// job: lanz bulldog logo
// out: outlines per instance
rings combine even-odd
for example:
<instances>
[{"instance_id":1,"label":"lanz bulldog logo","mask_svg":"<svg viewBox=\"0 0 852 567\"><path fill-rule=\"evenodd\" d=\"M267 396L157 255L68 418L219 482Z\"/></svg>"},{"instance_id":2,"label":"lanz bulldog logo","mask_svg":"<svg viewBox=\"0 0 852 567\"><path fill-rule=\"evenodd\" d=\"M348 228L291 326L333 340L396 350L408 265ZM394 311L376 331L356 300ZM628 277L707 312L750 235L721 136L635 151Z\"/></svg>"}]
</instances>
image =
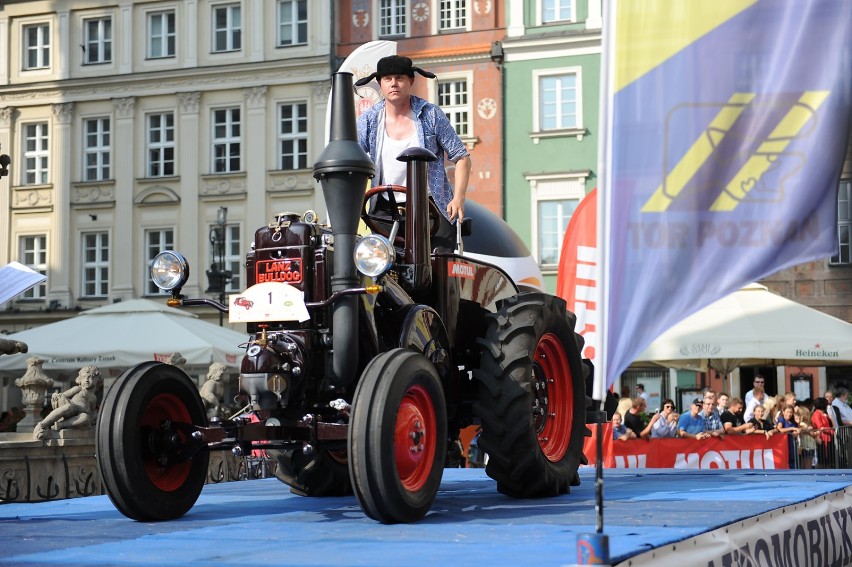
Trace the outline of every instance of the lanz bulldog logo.
<instances>
[{"instance_id":1,"label":"lanz bulldog logo","mask_svg":"<svg viewBox=\"0 0 852 567\"><path fill-rule=\"evenodd\" d=\"M302 281L301 260L286 258L285 259L263 260L258 262L256 266L256 283L274 282L295 283L299 283Z\"/></svg>"}]
</instances>

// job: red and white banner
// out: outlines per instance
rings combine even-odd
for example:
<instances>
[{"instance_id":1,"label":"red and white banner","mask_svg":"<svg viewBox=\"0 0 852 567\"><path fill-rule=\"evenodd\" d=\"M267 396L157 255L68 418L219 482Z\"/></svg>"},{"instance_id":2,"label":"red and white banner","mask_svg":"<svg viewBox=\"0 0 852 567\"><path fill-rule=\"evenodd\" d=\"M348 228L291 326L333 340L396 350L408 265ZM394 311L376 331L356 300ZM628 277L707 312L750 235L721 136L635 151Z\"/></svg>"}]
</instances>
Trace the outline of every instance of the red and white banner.
<instances>
[{"instance_id":1,"label":"red and white banner","mask_svg":"<svg viewBox=\"0 0 852 567\"><path fill-rule=\"evenodd\" d=\"M604 424L604 468L663 468L686 469L788 469L788 443L785 435L775 435L769 439L756 435L728 435L721 439L713 438L699 441L679 438L665 439L617 441L612 439L612 429L610 424ZM585 439L584 452L591 466L597 462L597 453L595 446L596 425L590 424L593 436Z\"/></svg>"}]
</instances>

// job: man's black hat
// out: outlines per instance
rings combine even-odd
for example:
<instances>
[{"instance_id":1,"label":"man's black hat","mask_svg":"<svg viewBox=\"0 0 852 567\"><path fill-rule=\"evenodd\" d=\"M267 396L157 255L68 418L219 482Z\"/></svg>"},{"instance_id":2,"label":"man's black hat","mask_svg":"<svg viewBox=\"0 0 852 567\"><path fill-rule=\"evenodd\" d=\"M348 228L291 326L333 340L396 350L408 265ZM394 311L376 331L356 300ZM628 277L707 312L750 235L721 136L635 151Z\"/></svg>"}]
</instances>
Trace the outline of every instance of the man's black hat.
<instances>
[{"instance_id":1,"label":"man's black hat","mask_svg":"<svg viewBox=\"0 0 852 567\"><path fill-rule=\"evenodd\" d=\"M381 58L377 63L376 72L355 82L355 86L364 86L374 79L380 80L382 76L397 75L405 75L414 78L414 73L416 72L425 77L435 79L436 75L432 73L413 66L412 60L407 57L396 55Z\"/></svg>"}]
</instances>

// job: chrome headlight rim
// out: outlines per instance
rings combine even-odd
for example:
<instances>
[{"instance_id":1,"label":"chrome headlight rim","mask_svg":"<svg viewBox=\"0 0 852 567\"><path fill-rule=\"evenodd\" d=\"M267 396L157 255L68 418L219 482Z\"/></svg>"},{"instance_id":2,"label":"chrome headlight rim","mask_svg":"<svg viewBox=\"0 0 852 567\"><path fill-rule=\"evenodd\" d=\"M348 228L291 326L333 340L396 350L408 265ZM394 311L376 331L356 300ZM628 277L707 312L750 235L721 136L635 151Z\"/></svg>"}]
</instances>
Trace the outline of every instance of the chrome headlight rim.
<instances>
[{"instance_id":1,"label":"chrome headlight rim","mask_svg":"<svg viewBox=\"0 0 852 567\"><path fill-rule=\"evenodd\" d=\"M188 262L182 254L172 250L168 250L158 253L151 262L150 273L152 282L159 288L166 291L178 293L188 280L190 271Z\"/></svg>"},{"instance_id":2,"label":"chrome headlight rim","mask_svg":"<svg viewBox=\"0 0 852 567\"><path fill-rule=\"evenodd\" d=\"M356 245L353 256L356 268L361 274L374 278L378 278L390 270L394 263L396 254L394 247L386 237L376 234L371 234L361 238Z\"/></svg>"}]
</instances>

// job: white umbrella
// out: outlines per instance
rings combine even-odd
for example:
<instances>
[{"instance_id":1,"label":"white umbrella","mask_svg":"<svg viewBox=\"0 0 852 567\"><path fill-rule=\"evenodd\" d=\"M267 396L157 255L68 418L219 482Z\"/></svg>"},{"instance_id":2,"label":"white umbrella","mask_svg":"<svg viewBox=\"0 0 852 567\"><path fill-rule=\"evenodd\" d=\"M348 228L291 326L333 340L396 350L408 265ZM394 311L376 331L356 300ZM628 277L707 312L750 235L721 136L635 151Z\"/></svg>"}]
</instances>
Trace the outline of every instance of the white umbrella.
<instances>
[{"instance_id":1,"label":"white umbrella","mask_svg":"<svg viewBox=\"0 0 852 567\"><path fill-rule=\"evenodd\" d=\"M673 368L705 369L710 366L725 374L739 366L776 366L780 365L821 366L852 363L852 324L775 294L762 285L750 284L693 314L665 332L637 357L636 362L651 362Z\"/></svg>"},{"instance_id":2,"label":"white umbrella","mask_svg":"<svg viewBox=\"0 0 852 567\"><path fill-rule=\"evenodd\" d=\"M239 366L243 352L239 345L247 341L247 335L203 321L190 311L169 307L165 303L142 299L133 299L85 311L73 317L6 336L10 340L22 341L28 345L29 352L0 357L0 371L22 371L26 369L26 360L34 355L46 360L42 368L49 370L76 371L83 366L92 364L102 368L127 368L144 361L165 360L174 352L180 352L187 361L187 365L207 365L218 361L233 369Z\"/></svg>"}]
</instances>

